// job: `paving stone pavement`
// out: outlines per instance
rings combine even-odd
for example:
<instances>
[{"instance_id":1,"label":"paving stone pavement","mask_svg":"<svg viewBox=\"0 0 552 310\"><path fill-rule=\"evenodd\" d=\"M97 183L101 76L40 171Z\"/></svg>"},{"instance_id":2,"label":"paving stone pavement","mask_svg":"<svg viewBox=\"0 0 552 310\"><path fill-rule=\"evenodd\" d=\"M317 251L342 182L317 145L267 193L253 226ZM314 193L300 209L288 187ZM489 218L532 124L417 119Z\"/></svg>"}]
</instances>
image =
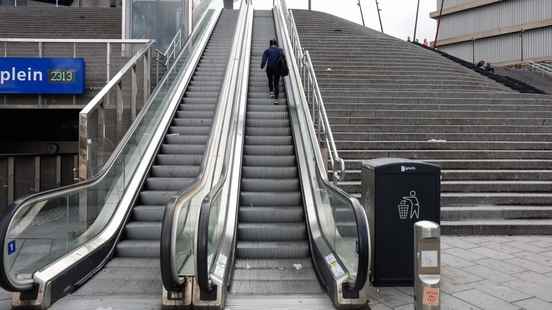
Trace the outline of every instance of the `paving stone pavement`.
<instances>
[{"instance_id":1,"label":"paving stone pavement","mask_svg":"<svg viewBox=\"0 0 552 310\"><path fill-rule=\"evenodd\" d=\"M442 253L442 281L441 310L468 310L472 309L499 310L552 310L552 236L475 236L463 237L444 236L441 241ZM394 287L392 288L375 288L371 290L372 301L370 306L371 310L413 310L413 290L409 287ZM5 292L0 290L0 310L9 310L9 295Z\"/></svg>"}]
</instances>

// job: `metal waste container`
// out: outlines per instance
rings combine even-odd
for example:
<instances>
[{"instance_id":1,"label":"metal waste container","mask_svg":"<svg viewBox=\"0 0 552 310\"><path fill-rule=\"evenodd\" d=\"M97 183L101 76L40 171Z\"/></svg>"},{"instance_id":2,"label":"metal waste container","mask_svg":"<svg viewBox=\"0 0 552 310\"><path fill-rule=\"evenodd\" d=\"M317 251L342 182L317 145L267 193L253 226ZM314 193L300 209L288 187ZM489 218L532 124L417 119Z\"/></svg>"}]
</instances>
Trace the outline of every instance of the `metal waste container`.
<instances>
[{"instance_id":1,"label":"metal waste container","mask_svg":"<svg viewBox=\"0 0 552 310\"><path fill-rule=\"evenodd\" d=\"M362 169L362 202L366 210L372 232L372 252L373 262L371 280L374 286L413 286L414 282L413 272L414 264L413 249L413 228L415 223L422 220L427 220L440 224L440 166L420 161L398 158L381 158L363 162Z\"/></svg>"}]
</instances>

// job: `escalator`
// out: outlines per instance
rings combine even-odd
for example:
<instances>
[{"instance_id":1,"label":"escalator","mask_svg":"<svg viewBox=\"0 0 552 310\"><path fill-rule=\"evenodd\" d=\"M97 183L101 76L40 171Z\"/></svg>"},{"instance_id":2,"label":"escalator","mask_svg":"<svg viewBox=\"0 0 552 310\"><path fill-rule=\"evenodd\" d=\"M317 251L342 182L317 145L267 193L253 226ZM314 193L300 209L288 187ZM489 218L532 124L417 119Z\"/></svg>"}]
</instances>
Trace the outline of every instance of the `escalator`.
<instances>
[{"instance_id":1,"label":"escalator","mask_svg":"<svg viewBox=\"0 0 552 310\"><path fill-rule=\"evenodd\" d=\"M85 300L95 301L100 297L104 298L97 306L108 305L123 299L127 307L132 305L126 299L139 297L137 305L146 301L157 305L162 289L159 258L160 248L161 223L168 200L190 186L196 179L200 171L209 139L217 102L221 89L238 13L231 10L224 10L221 15L195 71L187 89L155 158L154 162L143 184L112 259L107 263L106 267L74 293L54 305L51 309L77 307Z\"/></svg>"},{"instance_id":2,"label":"escalator","mask_svg":"<svg viewBox=\"0 0 552 310\"><path fill-rule=\"evenodd\" d=\"M186 222L186 230L194 231L195 243L185 243L186 238L179 237L178 218L172 220L176 234L167 236L162 245L161 254L175 262L186 260L189 264L187 272L179 272L180 267L166 268L171 264L162 264L164 284L174 293L186 291L181 297L185 305L215 309L259 309L267 306L277 309L305 309L360 308L368 305L367 282L371 260L370 234L366 214L358 201L330 182L322 154L319 136L314 127L291 41L288 29L290 21L286 16L283 0L276 0L274 11L251 11L245 31L239 67L243 69L238 79L237 112L234 117L230 144L224 160L225 171L220 181L202 202L197 223ZM272 38L277 38L284 50L290 73L281 83L281 96L277 101L269 96L265 71L260 69L262 53Z\"/></svg>"},{"instance_id":3,"label":"escalator","mask_svg":"<svg viewBox=\"0 0 552 310\"><path fill-rule=\"evenodd\" d=\"M0 283L4 289L16 292L15 305L46 308L53 304L52 309L95 309L106 307L134 309L143 308L159 308L163 287L160 274L160 239L165 209L172 199L184 192L195 190L200 179L211 175L212 168L207 158L218 156L220 140L229 117L229 108L224 104L228 99L228 70L235 30L238 20L238 11L222 10L214 0L198 21L193 33L163 80L100 172L90 180L69 186L33 195L16 202L0 224L1 245L5 250L0 267Z\"/></svg>"},{"instance_id":4,"label":"escalator","mask_svg":"<svg viewBox=\"0 0 552 310\"><path fill-rule=\"evenodd\" d=\"M269 96L265 71L260 69L262 53L268 46L269 38L275 38L274 25L271 11L256 11L254 17L252 46L246 121L244 153L242 163L241 190L239 204L237 248L231 292L238 295L245 294L277 295L282 294L321 294L322 290L316 278L310 258L310 252L296 159L285 89L282 81L280 99L276 100Z\"/></svg>"}]
</instances>

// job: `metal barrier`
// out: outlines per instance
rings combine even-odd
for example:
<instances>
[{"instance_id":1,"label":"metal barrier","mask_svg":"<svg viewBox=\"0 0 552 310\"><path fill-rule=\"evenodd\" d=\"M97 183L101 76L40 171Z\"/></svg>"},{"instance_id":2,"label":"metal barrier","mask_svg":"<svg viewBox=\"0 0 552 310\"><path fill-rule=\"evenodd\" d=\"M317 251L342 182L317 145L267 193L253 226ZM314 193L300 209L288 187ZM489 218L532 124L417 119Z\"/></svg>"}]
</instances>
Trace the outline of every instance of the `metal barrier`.
<instances>
[{"instance_id":1,"label":"metal barrier","mask_svg":"<svg viewBox=\"0 0 552 310\"><path fill-rule=\"evenodd\" d=\"M531 61L527 62L527 64L529 71L531 71L538 72L543 74L552 75L552 64L544 63L538 63Z\"/></svg>"},{"instance_id":2,"label":"metal barrier","mask_svg":"<svg viewBox=\"0 0 552 310\"><path fill-rule=\"evenodd\" d=\"M440 309L440 263L441 259L440 252L440 226L434 222L428 221L419 221L414 224L414 274L415 310L436 310Z\"/></svg>"},{"instance_id":3,"label":"metal barrier","mask_svg":"<svg viewBox=\"0 0 552 310\"><path fill-rule=\"evenodd\" d=\"M309 107L311 116L319 142L321 146L327 148L327 153L329 165L328 170L332 170L332 180L336 182L342 179L345 172L345 162L339 155L333 135L331 125L329 121L324 103L317 80L315 71L308 51L302 49L298 33L294 19L293 14L290 10L286 10L287 14L286 19L287 26L290 31L290 36L291 44L293 48L293 52L298 63L301 79Z\"/></svg>"}]
</instances>

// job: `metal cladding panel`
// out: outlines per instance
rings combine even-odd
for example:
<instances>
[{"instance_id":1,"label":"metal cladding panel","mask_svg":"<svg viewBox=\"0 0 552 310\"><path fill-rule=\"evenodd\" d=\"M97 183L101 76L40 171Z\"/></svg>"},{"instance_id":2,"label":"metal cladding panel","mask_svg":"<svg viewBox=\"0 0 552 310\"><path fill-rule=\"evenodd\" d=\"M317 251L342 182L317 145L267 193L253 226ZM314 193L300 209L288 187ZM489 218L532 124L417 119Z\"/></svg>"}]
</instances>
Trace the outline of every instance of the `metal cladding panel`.
<instances>
[{"instance_id":1,"label":"metal cladding panel","mask_svg":"<svg viewBox=\"0 0 552 310\"><path fill-rule=\"evenodd\" d=\"M501 28L552 19L552 1L548 0L510 0L470 10L460 12L442 17L439 39L444 39L484 32L496 30Z\"/></svg>"},{"instance_id":2,"label":"metal cladding panel","mask_svg":"<svg viewBox=\"0 0 552 310\"><path fill-rule=\"evenodd\" d=\"M441 47L440 49L450 54L471 62L475 59L475 63L484 60L493 63L513 63L522 61L522 49L521 45L523 40L523 60L533 59L537 59L545 57L552 57L552 27L546 28L538 29L524 32L522 41L521 33L517 33L484 39L475 41L475 47L472 41L449 45Z\"/></svg>"},{"instance_id":3,"label":"metal cladding panel","mask_svg":"<svg viewBox=\"0 0 552 310\"><path fill-rule=\"evenodd\" d=\"M473 2L473 0L445 0L445 1L444 5L445 9L451 7L462 4L466 3ZM436 4L437 10L439 10L441 6L442 0L436 0Z\"/></svg>"},{"instance_id":4,"label":"metal cladding panel","mask_svg":"<svg viewBox=\"0 0 552 310\"><path fill-rule=\"evenodd\" d=\"M476 63L483 60L493 63L521 60L521 37L519 33L486 39L475 41L475 61Z\"/></svg>"},{"instance_id":5,"label":"metal cladding panel","mask_svg":"<svg viewBox=\"0 0 552 310\"><path fill-rule=\"evenodd\" d=\"M529 59L533 58L552 57L552 27L548 27L546 28L538 29L526 32L524 32L523 38L524 54L524 58Z\"/></svg>"},{"instance_id":6,"label":"metal cladding panel","mask_svg":"<svg viewBox=\"0 0 552 310\"><path fill-rule=\"evenodd\" d=\"M447 53L470 62L472 61L473 45L474 44L470 41L471 42L464 42L457 44L445 46L441 48L441 46L439 49Z\"/></svg>"}]
</instances>

